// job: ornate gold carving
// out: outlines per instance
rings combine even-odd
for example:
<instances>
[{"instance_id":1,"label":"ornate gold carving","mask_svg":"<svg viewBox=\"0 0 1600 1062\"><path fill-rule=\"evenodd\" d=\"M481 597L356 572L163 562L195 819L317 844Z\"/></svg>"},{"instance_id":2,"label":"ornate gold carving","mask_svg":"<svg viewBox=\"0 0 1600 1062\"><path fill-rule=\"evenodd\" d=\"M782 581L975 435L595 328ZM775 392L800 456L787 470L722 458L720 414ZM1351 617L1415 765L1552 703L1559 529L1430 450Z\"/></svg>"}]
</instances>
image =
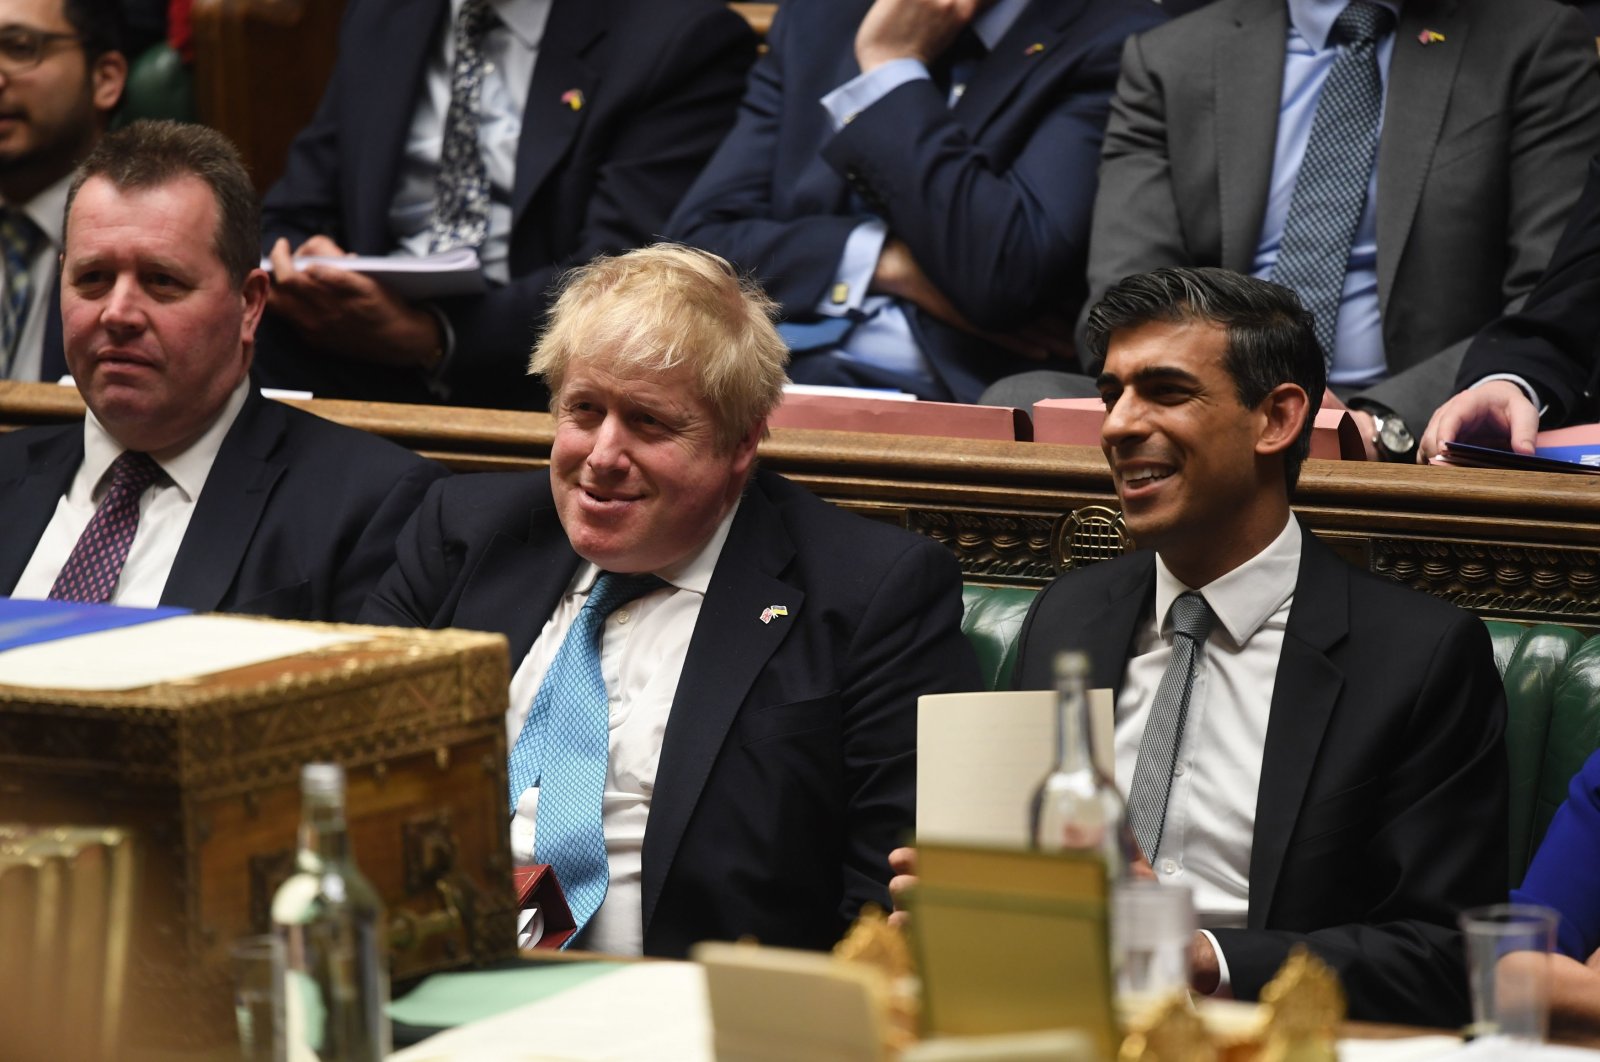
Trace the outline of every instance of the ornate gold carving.
<instances>
[{"instance_id":1,"label":"ornate gold carving","mask_svg":"<svg viewBox=\"0 0 1600 1062\"><path fill-rule=\"evenodd\" d=\"M1266 1039L1261 1056L1262 1062L1337 1062L1336 1043L1338 1028L1346 1013L1345 997L1337 976L1329 966L1303 946L1297 945L1272 981L1261 992L1261 1002L1269 1011Z\"/></svg>"},{"instance_id":2,"label":"ornate gold carving","mask_svg":"<svg viewBox=\"0 0 1600 1062\"><path fill-rule=\"evenodd\" d=\"M1153 1012L1152 1019L1145 1029L1132 1031L1124 1040L1118 1054L1119 1062L1216 1062L1219 1055L1202 1020L1189 1001L1187 992L1175 995Z\"/></svg>"},{"instance_id":3,"label":"ornate gold carving","mask_svg":"<svg viewBox=\"0 0 1600 1062\"><path fill-rule=\"evenodd\" d=\"M1057 574L1051 548L1058 519L1048 516L961 509L928 510L912 509L907 512L907 527L942 543L955 553L966 578L996 581L1041 582Z\"/></svg>"},{"instance_id":4,"label":"ornate gold carving","mask_svg":"<svg viewBox=\"0 0 1600 1062\"><path fill-rule=\"evenodd\" d=\"M1585 620L1595 615L1600 588L1600 550L1519 546L1456 540L1377 537L1370 539L1371 570L1417 590L1426 592L1479 614L1529 620Z\"/></svg>"},{"instance_id":5,"label":"ornate gold carving","mask_svg":"<svg viewBox=\"0 0 1600 1062\"><path fill-rule=\"evenodd\" d=\"M430 815L414 817L402 825L402 857L404 888L408 895L422 892L430 888L455 867L458 849L448 810L442 809Z\"/></svg>"},{"instance_id":6,"label":"ornate gold carving","mask_svg":"<svg viewBox=\"0 0 1600 1062\"><path fill-rule=\"evenodd\" d=\"M1058 571L1065 571L1119 556L1131 548L1120 511L1104 506L1092 505L1079 508L1067 514L1061 523L1052 551L1052 558Z\"/></svg>"}]
</instances>

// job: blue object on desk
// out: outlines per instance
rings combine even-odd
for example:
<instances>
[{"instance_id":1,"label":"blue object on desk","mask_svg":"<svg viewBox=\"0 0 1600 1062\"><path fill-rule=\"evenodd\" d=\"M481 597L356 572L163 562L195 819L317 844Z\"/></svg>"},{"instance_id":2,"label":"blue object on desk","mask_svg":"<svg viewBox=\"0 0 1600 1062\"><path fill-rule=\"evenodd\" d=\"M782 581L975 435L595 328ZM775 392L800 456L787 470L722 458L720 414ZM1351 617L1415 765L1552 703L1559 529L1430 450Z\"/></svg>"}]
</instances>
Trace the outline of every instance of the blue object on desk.
<instances>
[{"instance_id":1,"label":"blue object on desk","mask_svg":"<svg viewBox=\"0 0 1600 1062\"><path fill-rule=\"evenodd\" d=\"M0 651L120 627L149 622L189 613L189 609L173 607L139 608L49 600L35 600L0 597Z\"/></svg>"}]
</instances>

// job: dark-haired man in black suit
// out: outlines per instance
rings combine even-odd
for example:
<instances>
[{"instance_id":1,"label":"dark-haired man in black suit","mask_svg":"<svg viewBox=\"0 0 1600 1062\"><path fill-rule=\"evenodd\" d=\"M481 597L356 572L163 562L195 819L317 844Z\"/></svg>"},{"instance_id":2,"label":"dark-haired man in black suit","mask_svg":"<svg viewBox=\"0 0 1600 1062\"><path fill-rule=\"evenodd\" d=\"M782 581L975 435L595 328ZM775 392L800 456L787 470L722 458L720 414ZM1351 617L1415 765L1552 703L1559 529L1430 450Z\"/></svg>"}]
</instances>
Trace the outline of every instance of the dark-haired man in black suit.
<instances>
[{"instance_id":1,"label":"dark-haired man in black suit","mask_svg":"<svg viewBox=\"0 0 1600 1062\"><path fill-rule=\"evenodd\" d=\"M268 279L257 265L258 216L253 188L230 143L208 128L172 123L138 123L103 140L78 171L69 192L61 293L66 359L89 410L83 425L18 430L0 441L0 592L16 596L244 612L288 618L349 620L392 557L394 537L427 486L445 470L393 444L264 399L251 388L247 375Z\"/></svg>"}]
</instances>

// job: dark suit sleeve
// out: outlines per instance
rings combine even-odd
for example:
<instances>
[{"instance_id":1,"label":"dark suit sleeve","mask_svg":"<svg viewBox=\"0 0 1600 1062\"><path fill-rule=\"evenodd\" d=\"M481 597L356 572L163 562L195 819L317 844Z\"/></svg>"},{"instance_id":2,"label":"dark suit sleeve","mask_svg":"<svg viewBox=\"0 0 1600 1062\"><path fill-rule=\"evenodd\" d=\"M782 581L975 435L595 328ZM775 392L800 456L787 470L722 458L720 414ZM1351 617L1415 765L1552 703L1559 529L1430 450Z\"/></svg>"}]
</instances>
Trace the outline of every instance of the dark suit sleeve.
<instances>
[{"instance_id":1,"label":"dark suit sleeve","mask_svg":"<svg viewBox=\"0 0 1600 1062\"><path fill-rule=\"evenodd\" d=\"M930 79L904 83L867 108L821 146L822 158L910 248L923 271L974 325L995 329L1017 328L1077 287L1085 256L1101 131L1117 65L1117 35L1107 32L1077 53L1015 153L1003 160L971 138ZM785 67L825 61L800 29L780 16L773 32L771 52L758 63L736 126L668 226L672 234L752 268L791 316L802 316L817 304L832 283L849 233L870 215L830 211L784 216L773 201L779 168L806 162L783 119L797 104L783 99L802 78Z\"/></svg>"},{"instance_id":2,"label":"dark suit sleeve","mask_svg":"<svg viewBox=\"0 0 1600 1062\"><path fill-rule=\"evenodd\" d=\"M1548 408L1542 423L1547 427L1557 427L1591 413L1584 392L1592 390L1596 366L1596 343L1600 338L1600 157L1590 161L1587 182L1549 266L1521 310L1494 321L1479 334L1466 353L1456 384L1459 391L1494 373L1513 373L1532 384Z\"/></svg>"},{"instance_id":3,"label":"dark suit sleeve","mask_svg":"<svg viewBox=\"0 0 1600 1062\"><path fill-rule=\"evenodd\" d=\"M1338 972L1355 1018L1457 1026L1468 1020L1466 980L1456 916L1465 908L1504 900L1507 826L1504 694L1486 629L1476 617L1461 613L1436 641L1396 754L1385 773L1372 780L1378 804L1370 817L1354 817L1304 836L1298 828L1284 859L1311 860L1358 832L1349 879L1362 896L1360 921L1301 931L1215 929L1214 933L1228 963L1235 995L1255 999L1297 943L1307 945ZM1369 794L1350 790L1323 801L1356 804ZM1274 900L1274 911L1292 909L1296 897L1284 894ZM1338 821L1337 809L1328 807L1322 821Z\"/></svg>"},{"instance_id":4,"label":"dark suit sleeve","mask_svg":"<svg viewBox=\"0 0 1600 1062\"><path fill-rule=\"evenodd\" d=\"M915 759L917 698L924 694L981 690L977 657L961 631L961 577L954 556L933 541L912 543L887 572L873 594L852 639L841 697L844 706L842 746L848 829L843 866L843 918L853 919L864 902L887 906L888 851L907 842L915 819Z\"/></svg>"},{"instance_id":5,"label":"dark suit sleeve","mask_svg":"<svg viewBox=\"0 0 1600 1062\"><path fill-rule=\"evenodd\" d=\"M362 611L364 602L394 558L396 538L407 521L414 515L421 500L432 483L449 474L444 467L432 461L420 461L415 463L383 492L357 541L339 565L334 585L331 618L343 622L355 622ZM308 514L308 519L316 519L316 514Z\"/></svg>"},{"instance_id":6,"label":"dark suit sleeve","mask_svg":"<svg viewBox=\"0 0 1600 1062\"><path fill-rule=\"evenodd\" d=\"M1169 158L1165 88L1147 64L1139 37L1130 38L1124 46L1120 74L1105 133L1088 264L1089 299L1091 303L1123 277L1163 267L1194 265L1179 216Z\"/></svg>"},{"instance_id":7,"label":"dark suit sleeve","mask_svg":"<svg viewBox=\"0 0 1600 1062\"><path fill-rule=\"evenodd\" d=\"M1003 171L954 119L932 80L914 81L901 86L858 115L823 148L823 157L883 210L891 233L906 242L924 272L974 326L1003 331L1025 325L1042 310L1041 300L1076 288L1086 259L1096 171L1111 90L1116 78L1118 42L1107 40L1082 55L1077 71L1062 87L1060 102L1045 114L1016 158Z\"/></svg>"},{"instance_id":8,"label":"dark suit sleeve","mask_svg":"<svg viewBox=\"0 0 1600 1062\"><path fill-rule=\"evenodd\" d=\"M429 628L439 625L434 622L457 579L464 553L449 543L444 528L445 482L437 482L431 485L404 525L393 548L394 563L383 574L360 610L359 623Z\"/></svg>"}]
</instances>

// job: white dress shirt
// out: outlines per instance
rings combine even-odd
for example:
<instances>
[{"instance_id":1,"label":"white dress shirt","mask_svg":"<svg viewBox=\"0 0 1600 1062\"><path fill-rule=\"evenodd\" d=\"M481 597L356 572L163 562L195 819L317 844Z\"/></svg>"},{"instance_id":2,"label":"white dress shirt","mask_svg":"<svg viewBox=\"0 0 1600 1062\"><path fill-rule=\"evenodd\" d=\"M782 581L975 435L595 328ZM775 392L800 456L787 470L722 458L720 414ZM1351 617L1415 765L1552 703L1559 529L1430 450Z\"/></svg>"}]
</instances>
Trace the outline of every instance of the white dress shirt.
<instances>
[{"instance_id":1,"label":"white dress shirt","mask_svg":"<svg viewBox=\"0 0 1600 1062\"><path fill-rule=\"evenodd\" d=\"M176 455L157 459L163 473L141 496L139 524L110 603L121 605L148 607L157 606L201 492L223 441L249 394L248 378L238 385L211 426L192 444ZM90 411L84 421L84 457L11 595L17 598L45 599L111 482L105 474L125 449L113 439Z\"/></svg>"},{"instance_id":2,"label":"white dress shirt","mask_svg":"<svg viewBox=\"0 0 1600 1062\"><path fill-rule=\"evenodd\" d=\"M487 278L496 283L507 283L512 191L523 116L534 66L553 0L488 0L499 21L486 32L482 47L486 63L480 98L479 143L485 159L490 186L490 206L486 240L478 252ZM464 0L451 0L449 17L441 32L441 39L426 67L424 83L407 137L395 198L388 215L402 254L423 255L429 253L429 226L442 150L455 50L453 24Z\"/></svg>"},{"instance_id":3,"label":"white dress shirt","mask_svg":"<svg viewBox=\"0 0 1600 1062\"><path fill-rule=\"evenodd\" d=\"M1160 846L1153 868L1159 881L1192 887L1199 924L1206 929L1245 927L1249 900L1249 869L1263 752L1283 637L1294 596L1301 553L1301 528L1292 516L1272 543L1245 563L1202 588L1187 587L1156 557L1155 609L1138 631L1116 707L1115 774L1124 797L1131 782L1149 710L1171 655L1173 633L1169 618L1170 607L1179 594L1198 588L1217 617L1206 644L1203 668L1197 668L1170 790Z\"/></svg>"},{"instance_id":4,"label":"white dress shirt","mask_svg":"<svg viewBox=\"0 0 1600 1062\"><path fill-rule=\"evenodd\" d=\"M28 307L15 355L6 376L16 380L38 380L43 361L42 352L47 318L52 309L58 259L62 249L65 202L72 177L69 173L24 204L20 209L40 230L46 239L31 263ZM4 264L0 261L0 279L4 279Z\"/></svg>"},{"instance_id":5,"label":"white dress shirt","mask_svg":"<svg viewBox=\"0 0 1600 1062\"><path fill-rule=\"evenodd\" d=\"M578 946L603 953L636 955L642 952L642 848L665 729L703 599L738 506L733 507L700 551L672 568L655 573L669 584L618 608L604 623L601 644L601 667L610 702L610 750L602 813L610 876L607 895L578 940ZM508 743L514 746L548 668L599 574L596 564L582 563L567 590L512 678L507 719ZM518 865L534 863L538 789L532 786L521 795L511 825L512 855Z\"/></svg>"}]
</instances>

